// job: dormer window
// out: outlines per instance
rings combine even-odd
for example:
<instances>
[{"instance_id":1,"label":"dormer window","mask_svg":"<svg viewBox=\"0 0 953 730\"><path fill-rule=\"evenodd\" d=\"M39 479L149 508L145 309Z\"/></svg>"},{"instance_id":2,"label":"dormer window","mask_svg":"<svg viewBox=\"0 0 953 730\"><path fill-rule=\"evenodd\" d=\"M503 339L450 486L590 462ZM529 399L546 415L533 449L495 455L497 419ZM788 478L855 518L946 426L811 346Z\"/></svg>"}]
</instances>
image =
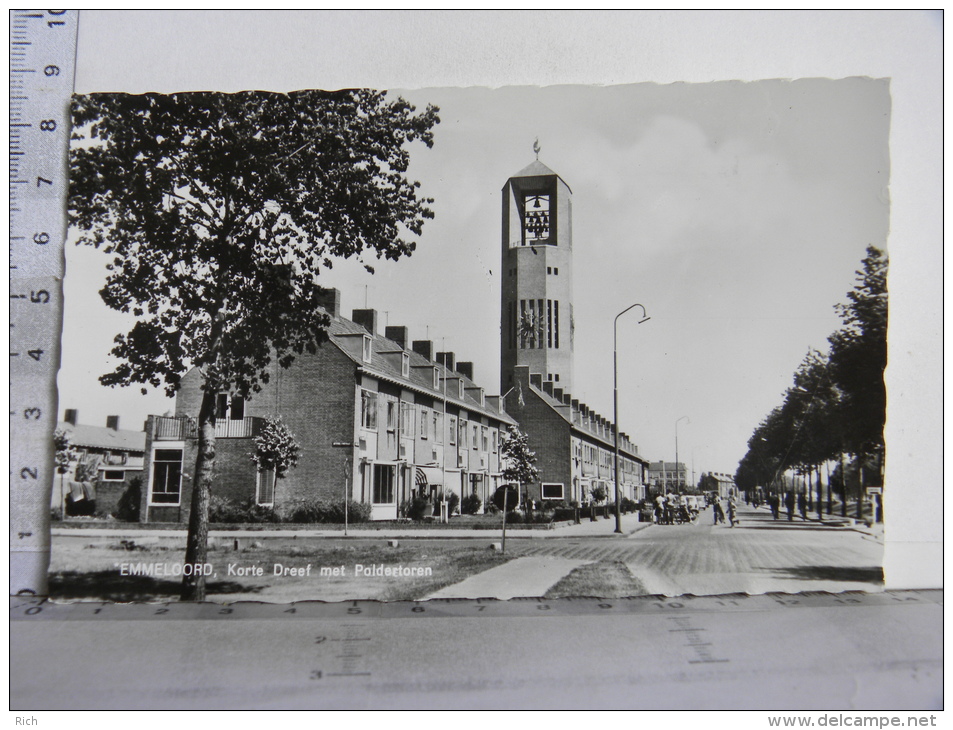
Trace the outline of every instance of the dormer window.
<instances>
[{"instance_id":1,"label":"dormer window","mask_svg":"<svg viewBox=\"0 0 953 730\"><path fill-rule=\"evenodd\" d=\"M410 356L406 353L402 353L401 358L401 373L404 378L409 377L410 369Z\"/></svg>"},{"instance_id":2,"label":"dormer window","mask_svg":"<svg viewBox=\"0 0 953 730\"><path fill-rule=\"evenodd\" d=\"M372 340L370 336L364 334L363 339L363 361L366 363L372 363Z\"/></svg>"},{"instance_id":3,"label":"dormer window","mask_svg":"<svg viewBox=\"0 0 953 730\"><path fill-rule=\"evenodd\" d=\"M462 400L464 397L464 382L461 378L457 380L458 386L458 399Z\"/></svg>"},{"instance_id":4,"label":"dormer window","mask_svg":"<svg viewBox=\"0 0 953 730\"><path fill-rule=\"evenodd\" d=\"M440 378L439 371L435 366L432 371L433 373L433 387L436 391L440 389Z\"/></svg>"}]
</instances>

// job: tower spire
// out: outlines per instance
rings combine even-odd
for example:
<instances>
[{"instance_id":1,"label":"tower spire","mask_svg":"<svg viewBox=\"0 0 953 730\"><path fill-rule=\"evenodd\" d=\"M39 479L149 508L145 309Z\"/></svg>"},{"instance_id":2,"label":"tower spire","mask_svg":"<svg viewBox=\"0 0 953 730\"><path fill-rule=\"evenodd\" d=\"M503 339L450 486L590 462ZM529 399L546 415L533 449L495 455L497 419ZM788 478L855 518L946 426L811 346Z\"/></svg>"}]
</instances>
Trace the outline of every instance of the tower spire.
<instances>
[{"instance_id":1,"label":"tower spire","mask_svg":"<svg viewBox=\"0 0 953 730\"><path fill-rule=\"evenodd\" d=\"M533 147L534 152L536 156L536 160L538 161L541 148L539 144L538 137L537 137L534 142Z\"/></svg>"}]
</instances>

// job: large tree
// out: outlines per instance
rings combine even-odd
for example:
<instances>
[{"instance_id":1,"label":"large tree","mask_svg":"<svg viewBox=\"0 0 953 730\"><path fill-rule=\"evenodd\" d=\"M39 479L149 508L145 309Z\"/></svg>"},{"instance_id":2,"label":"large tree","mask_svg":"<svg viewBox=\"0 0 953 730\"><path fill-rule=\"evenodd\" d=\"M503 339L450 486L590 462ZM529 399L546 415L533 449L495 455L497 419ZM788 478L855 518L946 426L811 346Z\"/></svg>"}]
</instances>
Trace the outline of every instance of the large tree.
<instances>
[{"instance_id":1,"label":"large tree","mask_svg":"<svg viewBox=\"0 0 953 730\"><path fill-rule=\"evenodd\" d=\"M70 203L71 224L80 231L79 243L95 246L109 255L108 280L100 295L109 307L137 317L129 332L118 336L112 353L121 361L116 370L101 377L103 384L163 387L171 397L185 372L195 366L203 376L203 399L198 413L199 438L190 514L186 563L204 563L207 551L207 512L215 455L216 396L221 392L248 398L266 384L272 359L287 368L298 354L313 352L326 337L327 317L319 308L322 292L317 275L337 257L359 257L368 254L395 260L415 250L410 234L419 235L433 200L419 197L419 184L406 178L411 141L432 145L432 128L439 120L434 106L420 113L403 99L387 100L383 93L366 90L330 92L146 95L102 94L74 97ZM203 576L184 578L183 599L203 600L205 589Z\"/></svg>"},{"instance_id":2,"label":"large tree","mask_svg":"<svg viewBox=\"0 0 953 730\"><path fill-rule=\"evenodd\" d=\"M876 456L882 453L886 406L886 394L884 375L887 359L887 257L883 251L870 245L861 270L856 272L857 279L854 287L847 295L849 303L837 306L838 311L844 322L844 327L830 336L830 362L833 379L843 394L846 414L845 436L849 450L856 455Z\"/></svg>"}]
</instances>

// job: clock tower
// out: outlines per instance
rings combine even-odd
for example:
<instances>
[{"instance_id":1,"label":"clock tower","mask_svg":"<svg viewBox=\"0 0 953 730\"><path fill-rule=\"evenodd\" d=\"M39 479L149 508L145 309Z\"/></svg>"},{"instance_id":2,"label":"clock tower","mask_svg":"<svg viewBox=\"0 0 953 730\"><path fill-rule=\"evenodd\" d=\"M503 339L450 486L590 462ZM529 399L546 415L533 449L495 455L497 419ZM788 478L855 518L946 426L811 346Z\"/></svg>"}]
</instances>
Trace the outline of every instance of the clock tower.
<instances>
[{"instance_id":1,"label":"clock tower","mask_svg":"<svg viewBox=\"0 0 953 730\"><path fill-rule=\"evenodd\" d=\"M573 338L572 286L572 227L571 190L561 177L537 160L508 179L502 190L502 254L501 267L503 278L501 302L501 393L507 393L513 386L514 367L527 365L531 373L540 373L543 382L552 381L554 387L570 392L572 386Z\"/></svg>"}]
</instances>

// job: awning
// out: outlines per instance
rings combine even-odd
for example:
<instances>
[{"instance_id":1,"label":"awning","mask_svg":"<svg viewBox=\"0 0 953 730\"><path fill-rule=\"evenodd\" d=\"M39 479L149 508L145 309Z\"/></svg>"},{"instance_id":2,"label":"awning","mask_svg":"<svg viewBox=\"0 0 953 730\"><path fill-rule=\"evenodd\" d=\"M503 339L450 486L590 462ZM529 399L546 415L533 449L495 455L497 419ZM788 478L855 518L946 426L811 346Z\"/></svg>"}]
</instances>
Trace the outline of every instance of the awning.
<instances>
[{"instance_id":1,"label":"awning","mask_svg":"<svg viewBox=\"0 0 953 730\"><path fill-rule=\"evenodd\" d=\"M415 481L417 486L443 486L444 481L442 469L434 467L425 467L417 466L415 472Z\"/></svg>"}]
</instances>

